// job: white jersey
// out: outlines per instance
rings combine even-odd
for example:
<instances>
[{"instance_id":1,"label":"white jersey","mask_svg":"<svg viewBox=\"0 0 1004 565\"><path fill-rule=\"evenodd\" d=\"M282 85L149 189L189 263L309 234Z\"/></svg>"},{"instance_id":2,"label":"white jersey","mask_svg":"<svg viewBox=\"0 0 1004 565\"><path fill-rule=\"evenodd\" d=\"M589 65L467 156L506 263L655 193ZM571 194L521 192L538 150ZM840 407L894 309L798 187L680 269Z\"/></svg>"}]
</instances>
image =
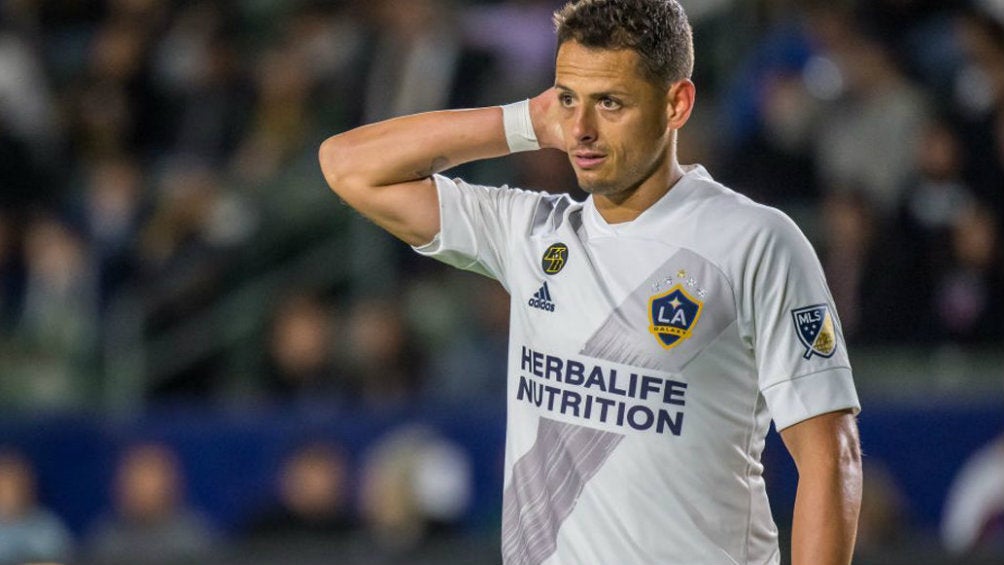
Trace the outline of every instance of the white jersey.
<instances>
[{"instance_id":1,"label":"white jersey","mask_svg":"<svg viewBox=\"0 0 1004 565\"><path fill-rule=\"evenodd\" d=\"M777 532L768 503L760 459L771 418L779 430L818 414L859 406L840 329L821 269L811 246L791 220L774 209L757 204L715 182L702 167L693 167L664 197L632 222L610 225L600 216L591 198L580 204L565 196L473 185L437 176L442 230L431 243L415 250L453 265L497 278L512 296L502 548L505 565L661 564L670 565L778 564Z\"/></svg>"}]
</instances>

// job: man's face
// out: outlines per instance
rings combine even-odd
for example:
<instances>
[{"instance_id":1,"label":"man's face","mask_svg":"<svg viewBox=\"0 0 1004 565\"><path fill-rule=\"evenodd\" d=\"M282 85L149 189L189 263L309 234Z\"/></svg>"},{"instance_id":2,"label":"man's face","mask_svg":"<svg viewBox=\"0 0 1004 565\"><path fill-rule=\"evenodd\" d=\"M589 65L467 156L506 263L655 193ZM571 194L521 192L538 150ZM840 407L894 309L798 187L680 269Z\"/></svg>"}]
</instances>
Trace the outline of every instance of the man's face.
<instances>
[{"instance_id":1,"label":"man's face","mask_svg":"<svg viewBox=\"0 0 1004 565\"><path fill-rule=\"evenodd\" d=\"M567 41L559 48L556 63L556 83L565 148L582 189L592 194L612 196L637 188L645 183L668 157L671 132L667 126L667 92L641 76L640 56L633 50L589 49L574 41Z\"/></svg>"}]
</instances>

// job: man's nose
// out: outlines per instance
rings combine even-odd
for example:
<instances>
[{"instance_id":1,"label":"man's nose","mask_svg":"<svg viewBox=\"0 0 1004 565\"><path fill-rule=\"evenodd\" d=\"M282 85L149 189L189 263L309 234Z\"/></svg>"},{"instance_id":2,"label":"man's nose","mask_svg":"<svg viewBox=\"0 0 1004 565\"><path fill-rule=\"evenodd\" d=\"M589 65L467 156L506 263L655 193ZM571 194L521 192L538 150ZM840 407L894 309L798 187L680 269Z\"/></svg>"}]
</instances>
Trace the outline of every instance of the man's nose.
<instances>
[{"instance_id":1,"label":"man's nose","mask_svg":"<svg viewBox=\"0 0 1004 565\"><path fill-rule=\"evenodd\" d=\"M596 141L597 137L596 125L594 112L586 104L578 108L574 118L572 133L576 140L580 144L588 144Z\"/></svg>"}]
</instances>

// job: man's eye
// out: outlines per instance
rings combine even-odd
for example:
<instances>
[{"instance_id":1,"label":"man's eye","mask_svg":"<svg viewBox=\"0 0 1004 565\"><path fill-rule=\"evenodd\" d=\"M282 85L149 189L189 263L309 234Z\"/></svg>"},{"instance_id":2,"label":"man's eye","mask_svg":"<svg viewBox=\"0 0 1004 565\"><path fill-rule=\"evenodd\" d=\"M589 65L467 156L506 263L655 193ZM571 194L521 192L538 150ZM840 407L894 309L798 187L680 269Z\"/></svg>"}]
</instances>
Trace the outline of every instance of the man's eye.
<instances>
[{"instance_id":1,"label":"man's eye","mask_svg":"<svg viewBox=\"0 0 1004 565\"><path fill-rule=\"evenodd\" d=\"M572 105L573 99L571 95L567 94L560 94L559 97L559 101L562 106L568 107Z\"/></svg>"},{"instance_id":2,"label":"man's eye","mask_svg":"<svg viewBox=\"0 0 1004 565\"><path fill-rule=\"evenodd\" d=\"M609 98L604 98L600 100L600 105L602 109L609 110L615 110L620 108L621 106L619 102L613 99Z\"/></svg>"}]
</instances>

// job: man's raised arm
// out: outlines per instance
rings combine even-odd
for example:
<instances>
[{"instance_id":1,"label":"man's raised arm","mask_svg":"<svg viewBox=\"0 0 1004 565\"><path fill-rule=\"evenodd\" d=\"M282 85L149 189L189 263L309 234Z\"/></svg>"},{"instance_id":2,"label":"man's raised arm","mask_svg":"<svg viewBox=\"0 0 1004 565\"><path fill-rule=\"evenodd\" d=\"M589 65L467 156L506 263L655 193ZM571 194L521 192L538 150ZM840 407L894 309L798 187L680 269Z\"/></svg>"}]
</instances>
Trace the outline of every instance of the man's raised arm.
<instances>
[{"instance_id":1,"label":"man's raised arm","mask_svg":"<svg viewBox=\"0 0 1004 565\"><path fill-rule=\"evenodd\" d=\"M432 175L463 163L506 155L510 150L507 134L513 135L512 116L519 108L507 109L506 128L500 106L476 109L440 111L407 116L360 127L327 139L320 147L319 160L327 183L345 202L395 236L411 245L421 245L430 242L440 229L438 198ZM530 102L534 125L541 121L555 96L552 88ZM557 146L550 143L541 146Z\"/></svg>"}]
</instances>

